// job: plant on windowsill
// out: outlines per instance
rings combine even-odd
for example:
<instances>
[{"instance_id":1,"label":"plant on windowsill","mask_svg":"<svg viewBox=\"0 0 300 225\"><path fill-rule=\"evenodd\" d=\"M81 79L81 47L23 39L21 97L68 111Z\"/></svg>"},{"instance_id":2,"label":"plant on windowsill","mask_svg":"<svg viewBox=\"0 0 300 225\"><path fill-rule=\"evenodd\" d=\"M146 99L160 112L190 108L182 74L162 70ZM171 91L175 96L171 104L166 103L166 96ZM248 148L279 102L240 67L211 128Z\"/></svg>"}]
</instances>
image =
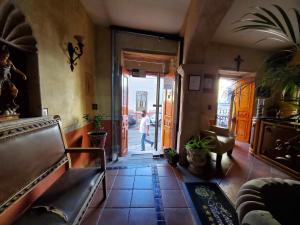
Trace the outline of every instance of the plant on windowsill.
<instances>
[{"instance_id":1,"label":"plant on windowsill","mask_svg":"<svg viewBox=\"0 0 300 225\"><path fill-rule=\"evenodd\" d=\"M165 150L164 148L165 155L169 164L174 167L176 167L178 162L179 162L179 155L174 148L166 148Z\"/></svg>"},{"instance_id":2,"label":"plant on windowsill","mask_svg":"<svg viewBox=\"0 0 300 225\"><path fill-rule=\"evenodd\" d=\"M215 148L216 139L212 136L208 136L202 137L200 135L196 137L192 137L185 145L185 149L187 150L187 161L189 162L189 166L188 168L190 172L194 174L199 175L203 173L203 168L207 163L208 160L210 156L210 151Z\"/></svg>"},{"instance_id":3,"label":"plant on windowsill","mask_svg":"<svg viewBox=\"0 0 300 225\"><path fill-rule=\"evenodd\" d=\"M102 124L104 119L104 116L101 114L96 114L95 116L91 116L88 114L84 114L83 118L88 122L92 124L93 128L94 129L90 132L88 132L89 139L92 147L95 147L104 148L106 140L107 132L103 130L104 128Z\"/></svg>"},{"instance_id":4,"label":"plant on windowsill","mask_svg":"<svg viewBox=\"0 0 300 225\"><path fill-rule=\"evenodd\" d=\"M300 12L294 8L291 10L293 14L289 14L281 7L277 5L272 5L274 10L272 10L262 7L255 7L253 11L244 15L244 16L234 23L240 24L234 28L235 33L247 30L252 30L262 32L268 34L269 36L257 41L257 43L268 40L278 41L284 43L290 47L282 50L272 55L265 63L265 67L262 78L256 81L256 88L271 87L271 92L273 97L281 99L279 103L281 110L289 112L281 115L287 118L281 118L281 120L299 119L300 111L300 100L299 95L300 91Z\"/></svg>"}]
</instances>

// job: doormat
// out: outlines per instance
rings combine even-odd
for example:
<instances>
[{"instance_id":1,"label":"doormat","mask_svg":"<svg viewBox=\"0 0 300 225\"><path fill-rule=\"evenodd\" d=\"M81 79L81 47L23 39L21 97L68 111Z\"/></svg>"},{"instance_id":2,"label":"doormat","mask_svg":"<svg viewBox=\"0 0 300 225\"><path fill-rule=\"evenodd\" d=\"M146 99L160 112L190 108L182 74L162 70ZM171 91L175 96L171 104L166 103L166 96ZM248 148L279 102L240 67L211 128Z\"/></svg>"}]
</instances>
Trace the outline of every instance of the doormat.
<instances>
[{"instance_id":1,"label":"doormat","mask_svg":"<svg viewBox=\"0 0 300 225\"><path fill-rule=\"evenodd\" d=\"M202 182L194 182L190 183L185 183L188 192L193 203L195 210L197 213L202 225L238 225L238 218L235 210L230 201L224 193L216 183Z\"/></svg>"},{"instance_id":2,"label":"doormat","mask_svg":"<svg viewBox=\"0 0 300 225\"><path fill-rule=\"evenodd\" d=\"M132 156L130 157L134 157L147 158L152 158L153 156L153 154L151 153L135 153L130 155Z\"/></svg>"}]
</instances>

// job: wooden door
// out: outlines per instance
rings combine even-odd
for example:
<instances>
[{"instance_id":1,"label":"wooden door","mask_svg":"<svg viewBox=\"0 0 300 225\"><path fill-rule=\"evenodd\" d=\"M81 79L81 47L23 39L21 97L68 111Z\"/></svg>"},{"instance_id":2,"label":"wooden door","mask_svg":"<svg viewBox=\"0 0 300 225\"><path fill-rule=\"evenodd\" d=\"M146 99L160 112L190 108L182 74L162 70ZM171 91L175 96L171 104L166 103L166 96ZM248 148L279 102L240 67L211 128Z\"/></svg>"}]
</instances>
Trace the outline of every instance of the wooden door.
<instances>
[{"instance_id":1,"label":"wooden door","mask_svg":"<svg viewBox=\"0 0 300 225\"><path fill-rule=\"evenodd\" d=\"M122 71L122 99L121 97L122 103L122 112L121 131L121 147L120 154L118 155L122 156L126 155L128 152L128 75L129 77L128 72L127 70L123 68Z\"/></svg>"},{"instance_id":2,"label":"wooden door","mask_svg":"<svg viewBox=\"0 0 300 225\"><path fill-rule=\"evenodd\" d=\"M255 86L254 82L247 80L239 80L237 83L236 87L235 96L236 128L236 140L242 141L245 142L249 142L251 129L252 118L253 112L254 98Z\"/></svg>"},{"instance_id":3,"label":"wooden door","mask_svg":"<svg viewBox=\"0 0 300 225\"><path fill-rule=\"evenodd\" d=\"M167 85L170 87L164 87L164 95L163 110L162 137L162 144L163 148L169 148L174 146L172 146L173 134L173 130L174 124L173 126L174 116L174 89L175 75L170 74L165 77L165 79L169 79L169 83L173 82L173 85Z\"/></svg>"}]
</instances>

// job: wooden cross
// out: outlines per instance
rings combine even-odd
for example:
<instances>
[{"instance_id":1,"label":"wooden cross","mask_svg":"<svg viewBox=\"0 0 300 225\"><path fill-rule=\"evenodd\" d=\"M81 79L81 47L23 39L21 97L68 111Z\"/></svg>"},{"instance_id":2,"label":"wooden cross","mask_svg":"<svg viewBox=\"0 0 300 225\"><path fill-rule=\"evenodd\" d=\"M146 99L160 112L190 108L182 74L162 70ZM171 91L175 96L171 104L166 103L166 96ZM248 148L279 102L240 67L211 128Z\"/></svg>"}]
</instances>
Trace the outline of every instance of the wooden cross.
<instances>
[{"instance_id":1,"label":"wooden cross","mask_svg":"<svg viewBox=\"0 0 300 225\"><path fill-rule=\"evenodd\" d=\"M236 70L239 71L240 71L240 66L243 61L244 63L244 61L239 54L234 60L236 63Z\"/></svg>"}]
</instances>

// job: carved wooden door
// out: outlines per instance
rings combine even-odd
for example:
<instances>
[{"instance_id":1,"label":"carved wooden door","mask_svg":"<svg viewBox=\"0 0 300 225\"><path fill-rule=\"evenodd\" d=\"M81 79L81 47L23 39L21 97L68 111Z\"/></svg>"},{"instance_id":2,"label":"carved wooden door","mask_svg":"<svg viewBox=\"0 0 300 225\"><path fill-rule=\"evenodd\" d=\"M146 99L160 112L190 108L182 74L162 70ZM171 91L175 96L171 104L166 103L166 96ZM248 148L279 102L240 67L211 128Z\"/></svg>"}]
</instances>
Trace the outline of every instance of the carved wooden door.
<instances>
[{"instance_id":1,"label":"carved wooden door","mask_svg":"<svg viewBox=\"0 0 300 225\"><path fill-rule=\"evenodd\" d=\"M122 112L121 131L121 147L120 156L123 156L127 154L128 152L128 75L129 77L128 72L127 70L123 68L122 71L122 99Z\"/></svg>"},{"instance_id":2,"label":"carved wooden door","mask_svg":"<svg viewBox=\"0 0 300 225\"><path fill-rule=\"evenodd\" d=\"M170 81L167 83L172 83L173 81L173 85L165 85L164 90L163 115L162 132L162 144L163 148L168 148L172 147L173 127L174 127L173 123L174 119L174 87L175 75L166 75L165 79L167 79Z\"/></svg>"},{"instance_id":3,"label":"carved wooden door","mask_svg":"<svg viewBox=\"0 0 300 225\"><path fill-rule=\"evenodd\" d=\"M253 112L254 98L255 85L254 82L250 82L249 80L239 80L236 85L235 98L236 120L236 140L242 141L245 142L249 142L251 129L251 125Z\"/></svg>"}]
</instances>

